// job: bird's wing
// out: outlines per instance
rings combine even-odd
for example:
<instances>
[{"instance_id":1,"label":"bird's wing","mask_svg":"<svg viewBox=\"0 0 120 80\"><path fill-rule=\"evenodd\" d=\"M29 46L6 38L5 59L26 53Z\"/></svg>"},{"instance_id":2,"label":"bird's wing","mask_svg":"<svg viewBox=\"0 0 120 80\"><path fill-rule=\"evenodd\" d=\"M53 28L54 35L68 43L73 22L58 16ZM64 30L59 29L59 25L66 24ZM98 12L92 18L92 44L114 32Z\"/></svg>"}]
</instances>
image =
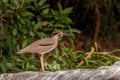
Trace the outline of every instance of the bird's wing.
<instances>
[{"instance_id":1,"label":"bird's wing","mask_svg":"<svg viewBox=\"0 0 120 80\"><path fill-rule=\"evenodd\" d=\"M46 38L44 39L38 40L33 43L32 44L32 45L37 46L49 46L54 44L54 40L51 38Z\"/></svg>"},{"instance_id":2,"label":"bird's wing","mask_svg":"<svg viewBox=\"0 0 120 80\"><path fill-rule=\"evenodd\" d=\"M18 53L31 52L35 53L36 52L42 52L42 49L44 49L44 46L48 48L54 44L54 40L51 38L44 38L46 39L41 39L34 42L30 45L29 45L22 49L17 52Z\"/></svg>"}]
</instances>

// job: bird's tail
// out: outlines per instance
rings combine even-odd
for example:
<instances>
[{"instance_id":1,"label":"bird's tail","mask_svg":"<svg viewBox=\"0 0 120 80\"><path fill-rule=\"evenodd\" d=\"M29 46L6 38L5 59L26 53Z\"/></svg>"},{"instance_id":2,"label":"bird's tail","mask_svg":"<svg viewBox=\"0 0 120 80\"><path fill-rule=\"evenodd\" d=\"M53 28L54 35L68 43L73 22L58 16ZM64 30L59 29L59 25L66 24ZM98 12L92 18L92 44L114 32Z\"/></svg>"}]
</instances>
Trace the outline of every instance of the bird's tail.
<instances>
[{"instance_id":1,"label":"bird's tail","mask_svg":"<svg viewBox=\"0 0 120 80\"><path fill-rule=\"evenodd\" d=\"M22 49L15 53L19 54L26 53L26 50L24 48Z\"/></svg>"},{"instance_id":2,"label":"bird's tail","mask_svg":"<svg viewBox=\"0 0 120 80\"><path fill-rule=\"evenodd\" d=\"M15 53L18 54L24 53L20 51L19 51Z\"/></svg>"}]
</instances>

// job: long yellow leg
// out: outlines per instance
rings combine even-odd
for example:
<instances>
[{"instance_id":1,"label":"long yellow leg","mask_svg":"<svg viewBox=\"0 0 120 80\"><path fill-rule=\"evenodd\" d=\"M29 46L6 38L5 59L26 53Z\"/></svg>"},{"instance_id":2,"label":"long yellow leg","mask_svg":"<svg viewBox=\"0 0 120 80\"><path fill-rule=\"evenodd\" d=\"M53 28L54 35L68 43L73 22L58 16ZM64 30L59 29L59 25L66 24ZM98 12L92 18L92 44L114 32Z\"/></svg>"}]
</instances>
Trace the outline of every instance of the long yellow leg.
<instances>
[{"instance_id":1,"label":"long yellow leg","mask_svg":"<svg viewBox=\"0 0 120 80\"><path fill-rule=\"evenodd\" d=\"M41 54L40 59L42 70L44 72L45 72L44 65L44 54Z\"/></svg>"}]
</instances>

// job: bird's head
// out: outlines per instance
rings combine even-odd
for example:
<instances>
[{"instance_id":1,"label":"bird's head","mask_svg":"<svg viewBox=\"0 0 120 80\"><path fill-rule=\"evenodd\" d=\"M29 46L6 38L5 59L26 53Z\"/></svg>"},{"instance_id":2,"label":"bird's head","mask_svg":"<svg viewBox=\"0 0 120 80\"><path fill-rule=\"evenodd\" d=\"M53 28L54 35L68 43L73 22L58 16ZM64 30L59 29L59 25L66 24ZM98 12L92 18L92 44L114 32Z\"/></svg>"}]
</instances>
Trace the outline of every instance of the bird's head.
<instances>
[{"instance_id":1,"label":"bird's head","mask_svg":"<svg viewBox=\"0 0 120 80\"><path fill-rule=\"evenodd\" d=\"M69 36L69 34L64 33L63 30L56 29L56 30L52 32L52 36L56 36L54 35L61 36Z\"/></svg>"}]
</instances>

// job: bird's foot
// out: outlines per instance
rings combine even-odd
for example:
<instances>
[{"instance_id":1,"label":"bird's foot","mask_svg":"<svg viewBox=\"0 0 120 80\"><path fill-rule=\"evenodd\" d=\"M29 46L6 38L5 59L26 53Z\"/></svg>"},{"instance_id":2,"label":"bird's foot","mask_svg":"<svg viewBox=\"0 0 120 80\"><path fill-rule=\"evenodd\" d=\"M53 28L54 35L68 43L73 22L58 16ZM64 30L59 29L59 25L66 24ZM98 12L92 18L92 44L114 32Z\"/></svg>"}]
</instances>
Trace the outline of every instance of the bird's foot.
<instances>
[{"instance_id":1,"label":"bird's foot","mask_svg":"<svg viewBox=\"0 0 120 80\"><path fill-rule=\"evenodd\" d=\"M50 71L41 71L44 73L48 73Z\"/></svg>"}]
</instances>

